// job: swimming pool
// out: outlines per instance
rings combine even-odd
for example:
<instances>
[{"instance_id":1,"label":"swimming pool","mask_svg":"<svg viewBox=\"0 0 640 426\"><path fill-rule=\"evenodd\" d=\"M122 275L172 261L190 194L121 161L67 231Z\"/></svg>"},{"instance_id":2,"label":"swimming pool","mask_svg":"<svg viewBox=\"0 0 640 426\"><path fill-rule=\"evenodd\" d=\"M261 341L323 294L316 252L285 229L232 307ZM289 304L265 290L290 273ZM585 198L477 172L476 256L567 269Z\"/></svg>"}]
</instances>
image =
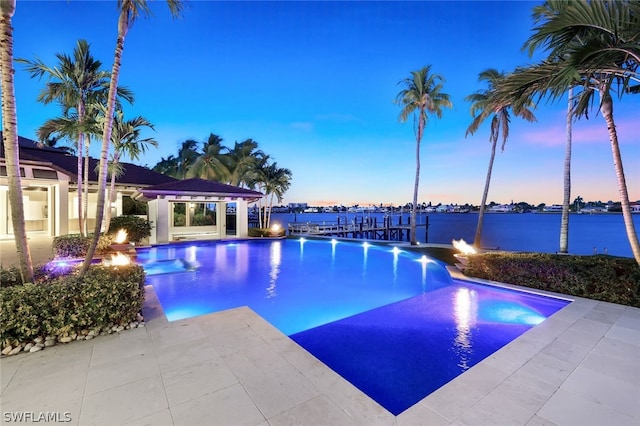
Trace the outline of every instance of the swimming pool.
<instances>
[{"instance_id":1,"label":"swimming pool","mask_svg":"<svg viewBox=\"0 0 640 426\"><path fill-rule=\"evenodd\" d=\"M170 245L138 250L137 260L148 271L147 282L153 286L167 318L171 321L242 306L248 306L392 413L400 413L568 304L568 301L464 281L453 280L442 264L411 252L360 242L286 239Z\"/></svg>"},{"instance_id":2,"label":"swimming pool","mask_svg":"<svg viewBox=\"0 0 640 426\"><path fill-rule=\"evenodd\" d=\"M137 250L137 261L149 272L146 282L154 287L167 318L171 321L247 305L283 332L288 335L391 303L402 300L451 284L451 278L442 265L437 262L386 246L359 243L317 240L259 240L249 241L185 244L165 246Z\"/></svg>"}]
</instances>

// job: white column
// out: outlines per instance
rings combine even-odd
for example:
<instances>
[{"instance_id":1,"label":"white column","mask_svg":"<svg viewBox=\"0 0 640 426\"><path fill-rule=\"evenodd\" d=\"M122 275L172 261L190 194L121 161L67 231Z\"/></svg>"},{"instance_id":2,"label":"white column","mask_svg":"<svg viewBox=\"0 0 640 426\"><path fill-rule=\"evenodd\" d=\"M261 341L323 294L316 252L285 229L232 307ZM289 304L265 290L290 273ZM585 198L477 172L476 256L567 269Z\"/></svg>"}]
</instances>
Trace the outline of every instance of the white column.
<instances>
[{"instance_id":1,"label":"white column","mask_svg":"<svg viewBox=\"0 0 640 426\"><path fill-rule=\"evenodd\" d=\"M248 204L246 200L239 198L236 201L236 229L237 237L242 238L248 238Z\"/></svg>"},{"instance_id":2,"label":"white column","mask_svg":"<svg viewBox=\"0 0 640 426\"><path fill-rule=\"evenodd\" d=\"M223 239L227 237L227 228L226 217L227 202L216 202L216 213L217 217L216 222L216 226L218 231L219 239Z\"/></svg>"},{"instance_id":3,"label":"white column","mask_svg":"<svg viewBox=\"0 0 640 426\"><path fill-rule=\"evenodd\" d=\"M152 215L151 206L154 202L150 202L149 216L150 220L155 224L157 241L154 243L165 243L169 242L169 234L170 214L169 207L170 209L170 204L166 198L158 198L155 202L156 208L155 217Z\"/></svg>"},{"instance_id":4,"label":"white column","mask_svg":"<svg viewBox=\"0 0 640 426\"><path fill-rule=\"evenodd\" d=\"M54 211L55 219L55 236L67 235L69 232L69 188L68 181L60 180L57 185L55 193Z\"/></svg>"},{"instance_id":5,"label":"white column","mask_svg":"<svg viewBox=\"0 0 640 426\"><path fill-rule=\"evenodd\" d=\"M122 198L123 200L123 194L119 191L116 192L115 205L115 216L113 217L121 216L123 213L123 203Z\"/></svg>"}]
</instances>

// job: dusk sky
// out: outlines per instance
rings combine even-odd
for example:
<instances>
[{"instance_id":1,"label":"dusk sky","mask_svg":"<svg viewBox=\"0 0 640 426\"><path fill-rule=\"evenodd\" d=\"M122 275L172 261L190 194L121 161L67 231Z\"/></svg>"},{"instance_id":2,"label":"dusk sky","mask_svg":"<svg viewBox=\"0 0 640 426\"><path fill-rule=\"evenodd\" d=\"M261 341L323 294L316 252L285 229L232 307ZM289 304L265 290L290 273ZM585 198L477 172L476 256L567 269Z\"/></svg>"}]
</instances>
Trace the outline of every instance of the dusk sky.
<instances>
[{"instance_id":1,"label":"dusk sky","mask_svg":"<svg viewBox=\"0 0 640 426\"><path fill-rule=\"evenodd\" d=\"M140 164L152 167L163 157L175 155L184 139L205 140L211 132L221 136L226 147L251 137L281 166L292 170L293 180L283 202L306 202L312 205L396 205L411 202L415 169L415 139L412 122L398 123L399 106L392 102L401 88L398 82L426 64L445 78L444 91L452 96L453 109L444 111L442 119L430 118L423 140L419 202L480 204L490 152L488 122L474 136L464 137L472 118L464 97L484 87L476 80L480 72L490 67L506 72L535 61L521 50L532 29L531 9L537 2L506 1L340 2L187 2L182 18L173 20L164 1L153 1L154 16L136 21L125 42L120 83L135 92L135 104L125 107L125 117L145 116L157 129L144 135L158 140L159 148L148 153ZM497 154L488 200L497 202L562 203L566 99L553 103L541 102L535 112L538 122L532 124L513 118L506 151ZM14 58L41 59L53 67L56 53L71 54L78 39L87 39L93 56L111 71L117 31L116 1L18 1L14 22ZM589 117L574 124L572 195L588 200L619 200L610 146L604 120L595 108ZM640 201L640 95L614 99L616 121L630 199ZM19 135L33 139L41 123L62 113L57 105L44 106L35 100L46 81L29 78L22 64L16 64L16 89ZM91 154L100 155L97 142Z\"/></svg>"}]
</instances>

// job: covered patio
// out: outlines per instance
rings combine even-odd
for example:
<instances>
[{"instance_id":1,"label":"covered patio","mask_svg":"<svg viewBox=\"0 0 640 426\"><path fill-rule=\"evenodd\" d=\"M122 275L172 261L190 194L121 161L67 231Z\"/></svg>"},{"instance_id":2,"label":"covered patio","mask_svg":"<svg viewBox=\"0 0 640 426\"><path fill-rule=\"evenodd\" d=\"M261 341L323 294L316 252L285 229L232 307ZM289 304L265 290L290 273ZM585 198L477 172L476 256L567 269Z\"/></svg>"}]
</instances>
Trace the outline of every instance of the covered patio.
<instances>
[{"instance_id":1,"label":"covered patio","mask_svg":"<svg viewBox=\"0 0 640 426\"><path fill-rule=\"evenodd\" d=\"M256 201L263 197L262 193L230 185L195 178L155 185L136 190L132 196L134 200L148 202L148 217L152 226L150 244L166 243L183 240L238 238L248 238L248 204Z\"/></svg>"}]
</instances>

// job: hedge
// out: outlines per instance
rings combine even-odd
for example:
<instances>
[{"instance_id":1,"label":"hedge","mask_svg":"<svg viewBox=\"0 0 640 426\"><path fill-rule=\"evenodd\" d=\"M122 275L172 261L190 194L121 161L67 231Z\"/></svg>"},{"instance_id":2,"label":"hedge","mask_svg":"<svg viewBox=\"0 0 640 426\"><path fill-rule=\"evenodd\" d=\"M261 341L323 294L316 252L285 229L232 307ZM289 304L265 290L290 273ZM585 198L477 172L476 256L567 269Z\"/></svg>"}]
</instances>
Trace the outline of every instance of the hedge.
<instances>
[{"instance_id":1,"label":"hedge","mask_svg":"<svg viewBox=\"0 0 640 426\"><path fill-rule=\"evenodd\" d=\"M82 280L76 273L27 284L7 286L3 282L0 291L0 336L3 348L7 342L28 342L39 336L58 336L87 329L100 329L114 325L125 325L135 320L143 305L145 274L143 268L138 265L132 264L127 266L109 267L99 265L91 266Z\"/></svg>"},{"instance_id":2,"label":"hedge","mask_svg":"<svg viewBox=\"0 0 640 426\"><path fill-rule=\"evenodd\" d=\"M499 252L473 255L468 257L468 267L462 271L465 275L570 295L632 306L640 307L640 268L634 259L603 255L583 256L546 254L542 253L511 253Z\"/></svg>"},{"instance_id":3,"label":"hedge","mask_svg":"<svg viewBox=\"0 0 640 426\"><path fill-rule=\"evenodd\" d=\"M151 236L151 224L147 219L132 215L124 215L112 218L109 226L108 235L115 235L120 229L124 229L127 233L127 240L138 245L142 240Z\"/></svg>"},{"instance_id":4,"label":"hedge","mask_svg":"<svg viewBox=\"0 0 640 426\"><path fill-rule=\"evenodd\" d=\"M58 259L71 258L84 258L88 250L92 237L90 236L85 237L79 234L70 234L61 236L54 237L52 244L52 249L54 257ZM96 248L96 255L102 255L111 251L110 246L113 241L113 235L101 235Z\"/></svg>"}]
</instances>

